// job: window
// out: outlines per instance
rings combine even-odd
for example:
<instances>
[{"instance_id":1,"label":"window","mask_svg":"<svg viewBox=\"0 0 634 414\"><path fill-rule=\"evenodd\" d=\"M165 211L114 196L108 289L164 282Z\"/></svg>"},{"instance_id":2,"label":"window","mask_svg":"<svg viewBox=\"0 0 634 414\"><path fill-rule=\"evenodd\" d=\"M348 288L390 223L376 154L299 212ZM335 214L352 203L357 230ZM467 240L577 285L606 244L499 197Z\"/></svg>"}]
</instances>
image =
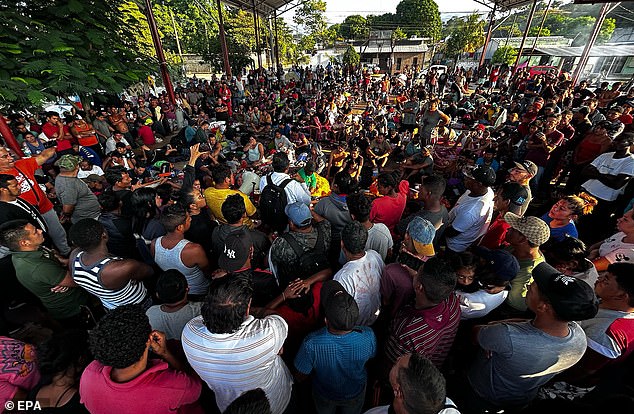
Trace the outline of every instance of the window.
<instances>
[{"instance_id":1,"label":"window","mask_svg":"<svg viewBox=\"0 0 634 414\"><path fill-rule=\"evenodd\" d=\"M401 70L402 59L400 57L396 59L396 70L399 71Z\"/></svg>"},{"instance_id":2,"label":"window","mask_svg":"<svg viewBox=\"0 0 634 414\"><path fill-rule=\"evenodd\" d=\"M413 60L413 66L418 66L418 57L414 57Z\"/></svg>"}]
</instances>

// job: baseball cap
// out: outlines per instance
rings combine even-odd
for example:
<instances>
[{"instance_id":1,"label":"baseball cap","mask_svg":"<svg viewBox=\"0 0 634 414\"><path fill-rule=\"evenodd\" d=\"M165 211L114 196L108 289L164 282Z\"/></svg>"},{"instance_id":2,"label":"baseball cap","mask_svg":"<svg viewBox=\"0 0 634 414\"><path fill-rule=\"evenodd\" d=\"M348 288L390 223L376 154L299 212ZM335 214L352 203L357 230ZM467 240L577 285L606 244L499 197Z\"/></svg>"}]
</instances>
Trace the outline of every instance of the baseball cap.
<instances>
[{"instance_id":1,"label":"baseball cap","mask_svg":"<svg viewBox=\"0 0 634 414\"><path fill-rule=\"evenodd\" d=\"M462 171L465 176L474 180L486 186L490 186L494 184L496 179L496 175L494 170L490 167L484 165L480 165L472 169L468 168Z\"/></svg>"},{"instance_id":2,"label":"baseball cap","mask_svg":"<svg viewBox=\"0 0 634 414\"><path fill-rule=\"evenodd\" d=\"M487 127L483 124L479 123L476 125L476 129L480 131L484 131L486 128Z\"/></svg>"},{"instance_id":3,"label":"baseball cap","mask_svg":"<svg viewBox=\"0 0 634 414\"><path fill-rule=\"evenodd\" d=\"M410 222L407 227L407 232L411 237L417 254L425 256L435 256L435 251L432 243L435 236L436 230L432 223L425 219L419 216L415 216Z\"/></svg>"},{"instance_id":4,"label":"baseball cap","mask_svg":"<svg viewBox=\"0 0 634 414\"><path fill-rule=\"evenodd\" d=\"M153 120L151 118L147 118L149 119L146 119L144 123L145 125L149 125L153 123Z\"/></svg>"},{"instance_id":5,"label":"baseball cap","mask_svg":"<svg viewBox=\"0 0 634 414\"><path fill-rule=\"evenodd\" d=\"M91 174L89 175L83 179L86 182L96 182L105 181L105 177L95 174Z\"/></svg>"},{"instance_id":6,"label":"baseball cap","mask_svg":"<svg viewBox=\"0 0 634 414\"><path fill-rule=\"evenodd\" d=\"M219 257L218 262L219 268L226 270L228 272L233 272L243 268L249 256L250 250L252 243L250 236L243 230L239 230L231 233L225 238L224 248Z\"/></svg>"},{"instance_id":7,"label":"baseball cap","mask_svg":"<svg viewBox=\"0 0 634 414\"><path fill-rule=\"evenodd\" d=\"M538 168L534 162L527 160L520 162L515 162L515 166L519 169L527 172L533 176L533 177L537 174L538 170Z\"/></svg>"},{"instance_id":8,"label":"baseball cap","mask_svg":"<svg viewBox=\"0 0 634 414\"><path fill-rule=\"evenodd\" d=\"M500 249L492 250L481 246L479 246L474 249L474 253L485 260L486 260L488 268L501 279L504 280L509 281L515 278L520 269L520 266L518 261L509 251Z\"/></svg>"},{"instance_id":9,"label":"baseball cap","mask_svg":"<svg viewBox=\"0 0 634 414\"><path fill-rule=\"evenodd\" d=\"M321 301L326 319L331 327L337 330L351 330L355 326L359 316L359 310L358 305L354 299L343 287L338 281L333 280L329 280L323 283L320 294Z\"/></svg>"},{"instance_id":10,"label":"baseball cap","mask_svg":"<svg viewBox=\"0 0 634 414\"><path fill-rule=\"evenodd\" d=\"M539 289L540 294L545 296L559 318L566 321L580 321L590 319L596 316L598 309L598 300L592 287L582 280L574 277L565 275L543 261L533 269L532 276Z\"/></svg>"},{"instance_id":11,"label":"baseball cap","mask_svg":"<svg viewBox=\"0 0 634 414\"><path fill-rule=\"evenodd\" d=\"M84 159L80 156L70 154L66 154L61 156L55 163L55 165L66 170L71 171L77 168L79 165L79 163Z\"/></svg>"},{"instance_id":12,"label":"baseball cap","mask_svg":"<svg viewBox=\"0 0 634 414\"><path fill-rule=\"evenodd\" d=\"M300 227L304 227L310 224L312 219L312 215L308 206L301 202L297 202L289 204L285 207L285 212L287 216L296 226Z\"/></svg>"},{"instance_id":13,"label":"baseball cap","mask_svg":"<svg viewBox=\"0 0 634 414\"><path fill-rule=\"evenodd\" d=\"M522 217L508 211L504 216L504 220L514 229L518 231L522 234L533 244L539 246L543 245L550 237L550 228L544 221L537 217L529 216Z\"/></svg>"},{"instance_id":14,"label":"baseball cap","mask_svg":"<svg viewBox=\"0 0 634 414\"><path fill-rule=\"evenodd\" d=\"M513 182L507 182L501 187L502 195L503 199L508 200L513 204L517 206L521 206L525 203L528 198L528 190L523 186L517 183Z\"/></svg>"}]
</instances>

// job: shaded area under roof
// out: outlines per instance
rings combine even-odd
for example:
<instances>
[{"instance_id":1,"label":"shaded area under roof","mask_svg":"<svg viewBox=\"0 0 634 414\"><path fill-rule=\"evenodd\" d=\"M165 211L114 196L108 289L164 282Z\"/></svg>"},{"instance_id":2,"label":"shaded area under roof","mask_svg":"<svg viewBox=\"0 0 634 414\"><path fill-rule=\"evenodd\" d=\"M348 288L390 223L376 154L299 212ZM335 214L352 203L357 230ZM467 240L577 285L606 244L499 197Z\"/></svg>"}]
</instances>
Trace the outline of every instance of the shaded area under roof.
<instances>
[{"instance_id":1,"label":"shaded area under roof","mask_svg":"<svg viewBox=\"0 0 634 414\"><path fill-rule=\"evenodd\" d=\"M600 46L594 46L590 51L589 57L600 57L623 56L634 56L634 45L604 45ZM581 57L584 47L546 46L542 47L536 47L533 55L545 55L561 57Z\"/></svg>"},{"instance_id":2,"label":"shaded area under roof","mask_svg":"<svg viewBox=\"0 0 634 414\"><path fill-rule=\"evenodd\" d=\"M250 0L220 0L224 3L231 6L239 8L246 11L252 11L255 3L255 7L259 15L260 14L266 16L272 15L276 11L283 7L288 5L294 2L298 5L306 0L255 0L255 2Z\"/></svg>"}]
</instances>

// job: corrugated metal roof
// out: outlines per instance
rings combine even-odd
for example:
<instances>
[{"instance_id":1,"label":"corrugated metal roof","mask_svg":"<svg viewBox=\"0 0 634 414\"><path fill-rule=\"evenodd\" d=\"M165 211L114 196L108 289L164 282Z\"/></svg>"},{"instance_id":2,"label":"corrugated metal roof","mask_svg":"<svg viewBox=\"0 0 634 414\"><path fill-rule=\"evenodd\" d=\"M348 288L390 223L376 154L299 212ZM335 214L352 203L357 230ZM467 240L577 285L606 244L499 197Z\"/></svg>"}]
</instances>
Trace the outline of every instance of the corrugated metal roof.
<instances>
[{"instance_id":1,"label":"corrugated metal roof","mask_svg":"<svg viewBox=\"0 0 634 414\"><path fill-rule=\"evenodd\" d=\"M596 46L591 49L589 56L594 57L628 56L634 56L634 45L604 45L600 46ZM582 47L563 47L551 46L549 47L536 47L534 51L538 54L563 57L580 57L584 48Z\"/></svg>"},{"instance_id":2,"label":"corrugated metal roof","mask_svg":"<svg viewBox=\"0 0 634 414\"><path fill-rule=\"evenodd\" d=\"M255 3L255 7L259 14L267 16L273 14L273 12L285 6L294 1L300 3L305 0L255 0L255 2L249 0L220 0L225 4L242 9L246 11L252 11Z\"/></svg>"}]
</instances>

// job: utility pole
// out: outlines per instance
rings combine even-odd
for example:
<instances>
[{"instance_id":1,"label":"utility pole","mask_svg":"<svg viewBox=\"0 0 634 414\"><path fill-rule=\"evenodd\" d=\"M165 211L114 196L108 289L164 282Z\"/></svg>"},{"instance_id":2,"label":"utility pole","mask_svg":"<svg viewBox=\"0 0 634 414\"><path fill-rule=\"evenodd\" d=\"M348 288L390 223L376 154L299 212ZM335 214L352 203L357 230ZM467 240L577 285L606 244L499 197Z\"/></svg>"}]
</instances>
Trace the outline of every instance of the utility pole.
<instances>
[{"instance_id":1,"label":"utility pole","mask_svg":"<svg viewBox=\"0 0 634 414\"><path fill-rule=\"evenodd\" d=\"M159 62L162 79L170 101L174 105L176 105L174 90L168 69L168 67L160 38L153 13L150 0L145 0L145 12L148 22L149 27L156 53Z\"/></svg>"}]
</instances>

